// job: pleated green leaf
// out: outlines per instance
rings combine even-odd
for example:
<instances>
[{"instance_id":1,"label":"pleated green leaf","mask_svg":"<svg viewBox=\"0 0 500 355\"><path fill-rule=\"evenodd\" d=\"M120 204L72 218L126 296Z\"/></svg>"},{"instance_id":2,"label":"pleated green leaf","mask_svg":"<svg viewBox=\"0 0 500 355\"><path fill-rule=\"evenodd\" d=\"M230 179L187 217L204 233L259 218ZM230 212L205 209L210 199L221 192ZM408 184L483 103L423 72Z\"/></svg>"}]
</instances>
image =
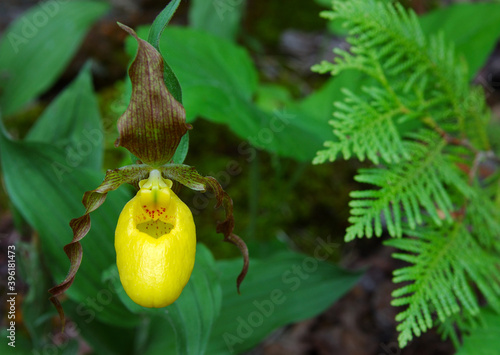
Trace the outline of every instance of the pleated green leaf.
<instances>
[{"instance_id":1,"label":"pleated green leaf","mask_svg":"<svg viewBox=\"0 0 500 355\"><path fill-rule=\"evenodd\" d=\"M56 282L63 280L70 265L62 247L71 241L72 235L69 222L72 218L82 215L84 211L81 202L83 193L98 185L102 180L102 173L92 170L64 167L66 156L61 150L45 143L11 141L2 130L0 137L0 160L7 193L12 202L26 220L40 235L42 249L46 260L50 260L48 266ZM120 211L131 196L123 190L119 190L110 195L104 206L93 214L92 230L82 244L85 255L79 273L67 295L78 304L76 311L78 315L86 317L87 323L97 318L105 323L123 326L131 326L137 324L138 318L134 316L111 294L111 299L103 298L104 293L109 294L109 286L102 282L101 273L116 261L113 243L114 232Z\"/></svg>"},{"instance_id":2,"label":"pleated green leaf","mask_svg":"<svg viewBox=\"0 0 500 355\"><path fill-rule=\"evenodd\" d=\"M27 134L26 140L50 143L62 149L66 155L66 166L73 168L78 167L87 167L93 169L100 169L102 165L104 135L102 131L101 118L97 101L93 89L90 66L86 65L78 76L45 110Z\"/></svg>"},{"instance_id":3,"label":"pleated green leaf","mask_svg":"<svg viewBox=\"0 0 500 355\"><path fill-rule=\"evenodd\" d=\"M93 320L88 323L89 314L83 314L79 308L79 304L69 300L65 306L68 314L74 323L74 327L81 336L91 347L94 351L100 355L130 355L134 354L134 345L136 340L137 328L128 327L124 328L119 325L110 325L97 320ZM115 294L112 302L118 302ZM67 354L69 355L77 353L76 351Z\"/></svg>"},{"instance_id":4,"label":"pleated green leaf","mask_svg":"<svg viewBox=\"0 0 500 355\"><path fill-rule=\"evenodd\" d=\"M157 51L161 51L159 46L161 37L163 32L173 16L180 3L180 0L174 0L169 3L155 19L151 26L148 37L148 41ZM179 81L167 62L164 61L164 78L165 84L171 94L178 102L182 103L182 92Z\"/></svg>"},{"instance_id":5,"label":"pleated green leaf","mask_svg":"<svg viewBox=\"0 0 500 355\"><path fill-rule=\"evenodd\" d=\"M329 307L355 284L359 278L360 274L345 271L336 266L320 260L323 256L328 255L331 246L327 245L324 249L318 251L317 255L319 259L313 257L292 252L284 252L263 260L251 259L251 269L241 288L241 295L237 294L234 289L233 271L241 266L241 260L218 261L218 267L221 277L223 300L223 307L220 316L214 325L206 353L220 355L241 353L254 347L274 330L291 323L313 317Z\"/></svg>"},{"instance_id":6,"label":"pleated green leaf","mask_svg":"<svg viewBox=\"0 0 500 355\"><path fill-rule=\"evenodd\" d=\"M103 1L81 0L74 1L55 1L43 2L35 6L14 22L5 32L0 43L0 109L4 115L9 115L18 110L49 88L61 74L79 47L90 26L109 9L109 5Z\"/></svg>"},{"instance_id":7,"label":"pleated green leaf","mask_svg":"<svg viewBox=\"0 0 500 355\"><path fill-rule=\"evenodd\" d=\"M500 348L500 337L498 336L500 333L500 316L490 308L483 308L480 313L482 324L479 324L474 327L470 328L468 334L464 336L462 345L457 351L456 355L492 355L497 354Z\"/></svg>"},{"instance_id":8,"label":"pleated green leaf","mask_svg":"<svg viewBox=\"0 0 500 355\"><path fill-rule=\"evenodd\" d=\"M180 0L171 0L169 3L155 19L150 28L148 36L148 41L156 50L160 51L160 40L163 32L175 13L180 3ZM167 88L172 95L178 102L182 104L182 90L177 77L167 62L163 59L164 69L164 81ZM189 146L189 132L186 132L182 137L175 153L172 159L174 164L182 164L186 158Z\"/></svg>"},{"instance_id":9,"label":"pleated green leaf","mask_svg":"<svg viewBox=\"0 0 500 355\"><path fill-rule=\"evenodd\" d=\"M218 37L234 41L239 33L241 19L246 6L246 0L234 1L217 1L193 0L191 3L188 16L190 26L193 28L203 30L212 34Z\"/></svg>"}]
</instances>

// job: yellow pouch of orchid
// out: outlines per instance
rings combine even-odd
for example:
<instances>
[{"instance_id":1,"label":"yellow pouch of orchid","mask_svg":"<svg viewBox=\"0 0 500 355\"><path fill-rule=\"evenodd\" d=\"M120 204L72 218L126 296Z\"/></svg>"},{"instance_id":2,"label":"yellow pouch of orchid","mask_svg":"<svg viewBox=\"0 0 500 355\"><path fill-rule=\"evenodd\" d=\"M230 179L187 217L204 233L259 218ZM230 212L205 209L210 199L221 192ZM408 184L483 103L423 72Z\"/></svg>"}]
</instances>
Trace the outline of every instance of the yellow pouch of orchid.
<instances>
[{"instance_id":1,"label":"yellow pouch of orchid","mask_svg":"<svg viewBox=\"0 0 500 355\"><path fill-rule=\"evenodd\" d=\"M136 303L145 307L164 307L172 303L178 298L189 279L194 266L196 249L196 236L195 227L191 211L175 194L171 189L172 181L162 178L160 172L152 170L148 180L143 180L139 183L140 189L134 198L127 203L120 214L115 234L115 245L117 264L121 282L128 296Z\"/></svg>"}]
</instances>

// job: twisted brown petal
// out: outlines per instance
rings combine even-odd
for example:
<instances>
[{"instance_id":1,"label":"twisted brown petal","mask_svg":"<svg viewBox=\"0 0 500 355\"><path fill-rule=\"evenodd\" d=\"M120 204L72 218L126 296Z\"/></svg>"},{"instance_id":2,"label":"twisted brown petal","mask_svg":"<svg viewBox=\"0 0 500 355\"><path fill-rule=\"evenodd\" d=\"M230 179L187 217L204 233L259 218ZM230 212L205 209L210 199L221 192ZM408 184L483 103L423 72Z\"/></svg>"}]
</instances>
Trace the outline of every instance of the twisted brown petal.
<instances>
[{"instance_id":1,"label":"twisted brown petal","mask_svg":"<svg viewBox=\"0 0 500 355\"><path fill-rule=\"evenodd\" d=\"M237 288L240 293L240 285L244 279L247 273L249 265L249 257L247 247L245 243L240 237L233 233L234 227L233 202L229 195L224 191L218 181L212 177L204 177L199 174L195 168L186 165L176 164L170 164L161 168L163 176L178 182L193 190L203 192L211 191L215 196L217 202L215 208L223 206L225 211L225 220L218 223L216 231L224 235L224 241L229 242L238 247L243 257L244 265L237 279Z\"/></svg>"},{"instance_id":2,"label":"twisted brown petal","mask_svg":"<svg viewBox=\"0 0 500 355\"><path fill-rule=\"evenodd\" d=\"M84 216L70 220L70 226L73 231L73 238L71 242L64 246L64 250L70 260L70 269L65 279L59 284L48 291L53 295L49 299L55 306L59 314L64 328L65 319L64 312L58 298L61 295L70 287L74 280L82 260L83 250L80 241L89 231L91 226L90 213L94 211L104 203L108 192L116 189L123 183L137 184L139 180L146 178L149 172L144 166L138 165L132 165L113 170L108 170L102 184L94 190L85 192L82 202L86 209Z\"/></svg>"}]
</instances>

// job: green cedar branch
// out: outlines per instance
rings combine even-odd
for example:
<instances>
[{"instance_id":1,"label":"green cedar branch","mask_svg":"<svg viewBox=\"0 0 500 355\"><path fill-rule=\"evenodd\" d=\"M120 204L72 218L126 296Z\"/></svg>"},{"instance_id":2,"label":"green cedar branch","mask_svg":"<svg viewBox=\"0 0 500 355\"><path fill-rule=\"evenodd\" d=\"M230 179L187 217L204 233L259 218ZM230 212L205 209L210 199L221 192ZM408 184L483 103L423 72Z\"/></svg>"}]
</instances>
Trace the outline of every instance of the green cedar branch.
<instances>
[{"instance_id":1,"label":"green cedar branch","mask_svg":"<svg viewBox=\"0 0 500 355\"><path fill-rule=\"evenodd\" d=\"M393 283L405 283L391 294L394 298L391 305L407 307L395 317L399 323L397 329L400 333L398 340L402 348L415 336L419 336L438 322L445 323L448 318L456 316L462 318L478 315L480 307L479 297L475 291L479 291L482 295L497 312L500 310L500 279L498 275L498 252L492 253L490 249L483 246L467 225L466 218L458 218L455 224L436 228L426 226L413 231L404 231L413 238L392 239L383 243L399 249L393 256L410 264L394 271ZM437 314L437 320L432 317L434 310Z\"/></svg>"}]
</instances>

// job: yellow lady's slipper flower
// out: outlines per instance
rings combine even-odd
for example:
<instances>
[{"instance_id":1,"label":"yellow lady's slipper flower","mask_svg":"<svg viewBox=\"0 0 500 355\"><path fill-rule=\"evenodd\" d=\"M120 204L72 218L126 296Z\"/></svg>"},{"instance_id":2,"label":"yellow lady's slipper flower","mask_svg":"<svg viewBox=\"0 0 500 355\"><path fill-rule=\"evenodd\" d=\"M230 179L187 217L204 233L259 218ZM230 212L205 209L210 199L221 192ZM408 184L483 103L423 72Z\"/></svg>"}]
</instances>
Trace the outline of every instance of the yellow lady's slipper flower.
<instances>
[{"instance_id":1,"label":"yellow lady's slipper flower","mask_svg":"<svg viewBox=\"0 0 500 355\"><path fill-rule=\"evenodd\" d=\"M71 286L82 261L83 249L80 242L87 234L91 228L90 214L105 202L107 194L124 184L139 185L140 189L135 197L127 203L121 212L115 233L115 246L117 257L117 264L121 282L128 296L137 304L147 307L165 307L177 300L189 279L194 266L196 247L196 235L191 210L171 191L172 181L162 177L167 177L195 191L212 193L216 200L216 207L224 206L225 219L217 224L217 232L224 234L224 240L238 246L243 256L243 267L235 283L238 289L247 272L249 263L248 250L243 240L234 233L233 201L214 177L200 175L193 167L182 164L187 150L187 131L192 128L186 121L186 112L180 101L181 93L175 78L164 78L164 59L156 46L142 39L128 26L118 25L135 38L138 44L137 54L129 69L129 75L132 85L132 92L129 105L117 122L119 136L114 145L125 147L139 159L136 164L108 170L103 182L95 189L85 192L82 201L86 211L83 215L70 221L70 226L73 232L73 239L63 248L71 263L66 279L49 290L52 295L50 299L57 309L64 328L65 316L58 298ZM166 80L175 90L175 96L167 89ZM162 13L161 20L165 25L170 18ZM168 6L171 16L179 2L173 7ZM155 44L159 39L160 31L157 35ZM182 140L184 145L179 149Z\"/></svg>"},{"instance_id":2,"label":"yellow lady's slipper flower","mask_svg":"<svg viewBox=\"0 0 500 355\"><path fill-rule=\"evenodd\" d=\"M178 298L189 279L195 262L196 242L195 227L191 211L175 194L171 189L172 181L163 178L158 170L151 170L149 179L140 181L140 189L134 198L126 204L120 215L115 234L115 244L117 264L121 282L128 296L136 303L145 307L164 307L172 303Z\"/></svg>"}]
</instances>

